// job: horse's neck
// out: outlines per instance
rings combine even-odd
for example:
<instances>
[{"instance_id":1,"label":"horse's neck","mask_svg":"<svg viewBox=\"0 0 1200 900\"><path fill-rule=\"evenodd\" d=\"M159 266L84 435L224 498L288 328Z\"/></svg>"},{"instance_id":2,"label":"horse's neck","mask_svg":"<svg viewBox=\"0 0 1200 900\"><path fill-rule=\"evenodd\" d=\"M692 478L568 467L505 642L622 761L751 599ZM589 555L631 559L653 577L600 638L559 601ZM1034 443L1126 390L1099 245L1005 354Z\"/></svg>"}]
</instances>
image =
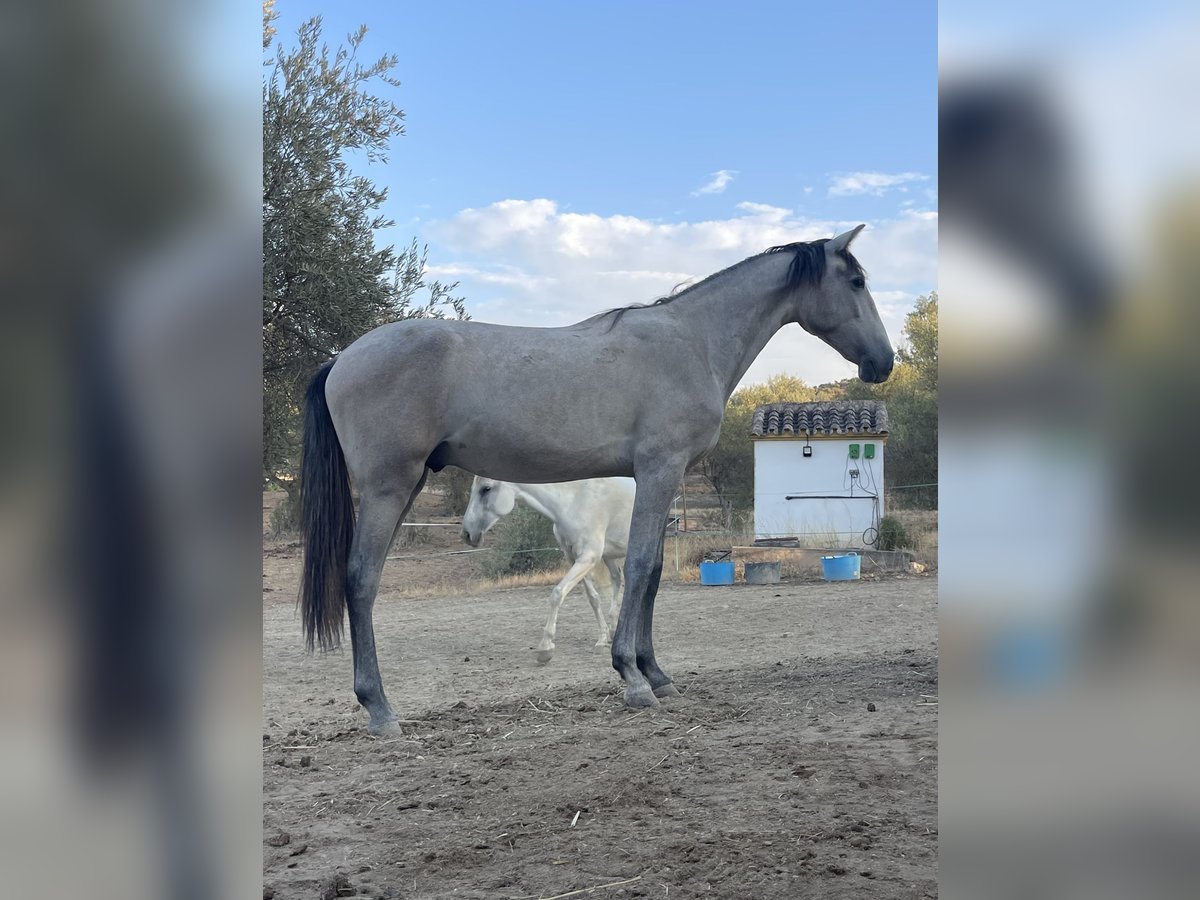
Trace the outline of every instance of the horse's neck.
<instances>
[{"instance_id":1,"label":"horse's neck","mask_svg":"<svg viewBox=\"0 0 1200 900\"><path fill-rule=\"evenodd\" d=\"M563 485L547 484L519 484L513 483L513 488L518 498L525 502L536 511L557 523L563 519L566 508L570 505L568 497Z\"/></svg>"},{"instance_id":2,"label":"horse's neck","mask_svg":"<svg viewBox=\"0 0 1200 900\"><path fill-rule=\"evenodd\" d=\"M710 367L727 400L747 370L775 333L792 320L792 304L779 293L791 261L790 253L776 253L754 258L697 286L685 297L680 297L677 309L680 318L705 346Z\"/></svg>"}]
</instances>

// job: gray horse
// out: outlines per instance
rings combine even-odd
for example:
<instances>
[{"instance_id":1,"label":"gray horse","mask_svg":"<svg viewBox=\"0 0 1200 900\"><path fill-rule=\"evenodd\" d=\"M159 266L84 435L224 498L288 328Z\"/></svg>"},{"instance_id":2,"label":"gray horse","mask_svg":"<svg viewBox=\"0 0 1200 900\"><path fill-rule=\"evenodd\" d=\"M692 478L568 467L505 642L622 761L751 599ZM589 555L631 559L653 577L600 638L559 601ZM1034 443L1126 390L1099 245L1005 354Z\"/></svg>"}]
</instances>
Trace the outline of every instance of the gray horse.
<instances>
[{"instance_id":1,"label":"gray horse","mask_svg":"<svg viewBox=\"0 0 1200 900\"><path fill-rule=\"evenodd\" d=\"M345 609L349 612L356 695L369 714L371 734L395 733L399 727L383 690L374 641L372 610L385 557L428 472L452 465L487 478L517 482L556 482L598 477L633 476L636 489L619 623L612 641L612 665L624 681L627 706L648 707L679 693L655 659L651 628L669 506L686 468L716 445L727 400L756 356L780 327L795 322L857 365L861 380L878 383L887 380L894 354L859 265L848 249L862 225L837 237L774 247L653 304L611 310L565 328L528 328L443 320L414 320L384 325L361 337L317 373L307 393L301 480L305 559L300 601L308 644L329 648L339 643ZM351 493L351 478L362 499L356 525Z\"/></svg>"}]
</instances>

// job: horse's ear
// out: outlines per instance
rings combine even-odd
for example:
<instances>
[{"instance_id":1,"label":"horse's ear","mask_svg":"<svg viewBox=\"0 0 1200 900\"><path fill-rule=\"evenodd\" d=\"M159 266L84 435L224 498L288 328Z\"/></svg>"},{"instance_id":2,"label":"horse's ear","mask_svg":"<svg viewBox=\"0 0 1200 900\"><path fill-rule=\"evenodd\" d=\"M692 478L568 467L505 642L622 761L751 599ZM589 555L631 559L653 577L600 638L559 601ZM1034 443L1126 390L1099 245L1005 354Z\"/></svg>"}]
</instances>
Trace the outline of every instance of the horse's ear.
<instances>
[{"instance_id":1,"label":"horse's ear","mask_svg":"<svg viewBox=\"0 0 1200 900\"><path fill-rule=\"evenodd\" d=\"M839 253L847 249L849 245L865 227L865 224L860 224L851 230L835 237L830 240L827 246L831 253Z\"/></svg>"}]
</instances>

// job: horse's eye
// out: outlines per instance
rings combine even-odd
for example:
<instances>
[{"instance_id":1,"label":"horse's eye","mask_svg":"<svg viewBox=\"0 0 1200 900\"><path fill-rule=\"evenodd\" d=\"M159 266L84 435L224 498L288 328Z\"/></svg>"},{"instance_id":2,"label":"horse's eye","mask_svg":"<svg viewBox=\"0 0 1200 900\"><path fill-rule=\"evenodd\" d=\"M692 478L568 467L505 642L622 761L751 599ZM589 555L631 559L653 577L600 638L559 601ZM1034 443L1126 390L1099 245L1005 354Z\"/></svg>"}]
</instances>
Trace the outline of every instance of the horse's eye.
<instances>
[{"instance_id":1,"label":"horse's eye","mask_svg":"<svg viewBox=\"0 0 1200 900\"><path fill-rule=\"evenodd\" d=\"M490 491L490 487L484 487L480 488L480 495L485 494L489 492Z\"/></svg>"},{"instance_id":2,"label":"horse's eye","mask_svg":"<svg viewBox=\"0 0 1200 900\"><path fill-rule=\"evenodd\" d=\"M865 279L861 277L857 277L852 280L852 286L856 289L861 289L865 287Z\"/></svg>"}]
</instances>

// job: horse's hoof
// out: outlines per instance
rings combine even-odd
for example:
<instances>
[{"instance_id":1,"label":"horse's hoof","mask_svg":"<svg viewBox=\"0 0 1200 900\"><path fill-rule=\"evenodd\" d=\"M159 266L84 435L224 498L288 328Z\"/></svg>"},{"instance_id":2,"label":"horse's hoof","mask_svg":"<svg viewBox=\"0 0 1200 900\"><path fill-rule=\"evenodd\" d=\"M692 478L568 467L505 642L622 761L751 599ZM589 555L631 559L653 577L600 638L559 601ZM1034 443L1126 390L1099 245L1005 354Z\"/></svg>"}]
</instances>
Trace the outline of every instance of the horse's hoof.
<instances>
[{"instance_id":1,"label":"horse's hoof","mask_svg":"<svg viewBox=\"0 0 1200 900\"><path fill-rule=\"evenodd\" d=\"M537 649L535 653L536 662L540 665L544 665L550 662L553 657L554 649Z\"/></svg>"},{"instance_id":2,"label":"horse's hoof","mask_svg":"<svg viewBox=\"0 0 1200 900\"><path fill-rule=\"evenodd\" d=\"M642 708L650 708L659 706L659 702L652 691L647 686L638 688L626 687L625 692L625 703L627 707L635 709Z\"/></svg>"},{"instance_id":3,"label":"horse's hoof","mask_svg":"<svg viewBox=\"0 0 1200 900\"><path fill-rule=\"evenodd\" d=\"M392 719L377 723L373 722L368 725L368 734L374 737L387 738L394 738L402 736L401 728L396 720Z\"/></svg>"},{"instance_id":4,"label":"horse's hoof","mask_svg":"<svg viewBox=\"0 0 1200 900\"><path fill-rule=\"evenodd\" d=\"M681 698L682 695L672 682L668 682L653 689L654 696L660 699L675 698Z\"/></svg>"}]
</instances>

